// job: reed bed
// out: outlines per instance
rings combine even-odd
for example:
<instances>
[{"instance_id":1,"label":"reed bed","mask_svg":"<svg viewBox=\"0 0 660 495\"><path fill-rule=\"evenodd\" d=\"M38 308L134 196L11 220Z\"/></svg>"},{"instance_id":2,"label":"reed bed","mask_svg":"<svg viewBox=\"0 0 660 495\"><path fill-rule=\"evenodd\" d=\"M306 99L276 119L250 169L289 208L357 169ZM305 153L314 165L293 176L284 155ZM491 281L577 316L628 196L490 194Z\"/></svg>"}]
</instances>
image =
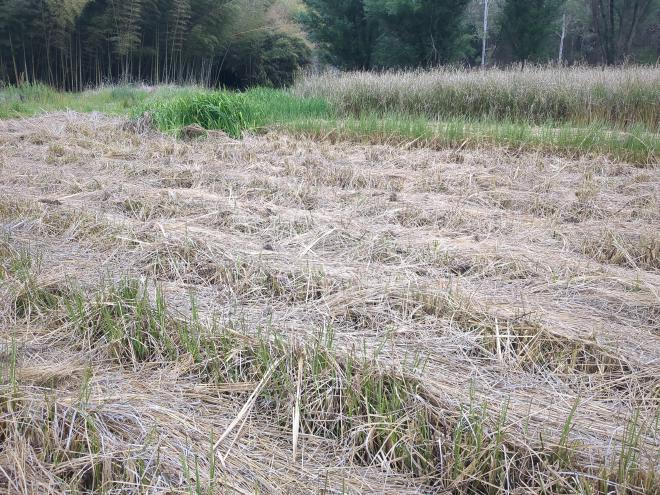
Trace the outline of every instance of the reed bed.
<instances>
[{"instance_id":1,"label":"reed bed","mask_svg":"<svg viewBox=\"0 0 660 495\"><path fill-rule=\"evenodd\" d=\"M602 69L587 67L531 67L523 71L512 69L469 70L448 68L398 72L330 72L308 76L299 80L293 90L296 95L307 97L322 97L346 114L355 115L374 112L383 113L404 113L438 119L453 117L469 119L491 119L521 121L535 124L556 123L590 124L603 123L623 127L642 125L657 132L660 127L660 69L656 67L634 66Z\"/></svg>"}]
</instances>

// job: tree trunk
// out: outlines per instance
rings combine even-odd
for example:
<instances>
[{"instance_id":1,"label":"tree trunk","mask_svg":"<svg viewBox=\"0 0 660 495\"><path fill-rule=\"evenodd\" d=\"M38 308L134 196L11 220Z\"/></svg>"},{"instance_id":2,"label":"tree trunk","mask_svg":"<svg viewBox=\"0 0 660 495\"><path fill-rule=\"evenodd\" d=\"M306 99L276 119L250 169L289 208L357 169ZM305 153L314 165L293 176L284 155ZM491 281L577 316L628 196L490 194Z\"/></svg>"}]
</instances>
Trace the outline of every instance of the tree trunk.
<instances>
[{"instance_id":1,"label":"tree trunk","mask_svg":"<svg viewBox=\"0 0 660 495\"><path fill-rule=\"evenodd\" d=\"M11 32L8 33L9 37L9 41L12 60L14 72L15 79L15 83L17 86L20 85L19 75L18 72L15 54L11 34Z\"/></svg>"},{"instance_id":2,"label":"tree trunk","mask_svg":"<svg viewBox=\"0 0 660 495\"><path fill-rule=\"evenodd\" d=\"M489 0L484 0L483 28L482 51L482 55L481 66L485 68L486 62L487 37L488 33L488 20Z\"/></svg>"},{"instance_id":3,"label":"tree trunk","mask_svg":"<svg viewBox=\"0 0 660 495\"><path fill-rule=\"evenodd\" d=\"M608 39L609 43L608 50L608 59L607 61L608 65L613 65L616 61L614 31L614 0L609 0L609 34Z\"/></svg>"},{"instance_id":4,"label":"tree trunk","mask_svg":"<svg viewBox=\"0 0 660 495\"><path fill-rule=\"evenodd\" d=\"M562 30L560 40L560 42L558 60L559 65L562 65L563 63L564 46L566 31L566 13L564 13L562 19Z\"/></svg>"},{"instance_id":5,"label":"tree trunk","mask_svg":"<svg viewBox=\"0 0 660 495\"><path fill-rule=\"evenodd\" d=\"M626 37L624 50L626 54L630 53L631 48L635 33L636 33L641 17L646 13L652 2L652 0L649 0L644 3L642 0L635 1L629 32Z\"/></svg>"}]
</instances>

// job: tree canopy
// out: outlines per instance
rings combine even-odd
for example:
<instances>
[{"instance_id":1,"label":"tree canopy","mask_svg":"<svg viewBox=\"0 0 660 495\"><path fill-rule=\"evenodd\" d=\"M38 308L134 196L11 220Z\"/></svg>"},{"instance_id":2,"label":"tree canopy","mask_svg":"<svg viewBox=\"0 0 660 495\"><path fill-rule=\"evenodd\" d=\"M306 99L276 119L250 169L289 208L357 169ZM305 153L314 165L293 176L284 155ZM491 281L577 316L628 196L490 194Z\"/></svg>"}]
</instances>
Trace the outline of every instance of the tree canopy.
<instances>
[{"instance_id":1,"label":"tree canopy","mask_svg":"<svg viewBox=\"0 0 660 495\"><path fill-rule=\"evenodd\" d=\"M228 83L238 87L253 84L280 85L290 82L295 72L309 63L311 58L310 47L302 32L293 21L296 7L279 0L0 0L0 76L3 81L14 83L38 80L69 89L79 89L85 85L122 80L147 80L154 83L192 81L212 85Z\"/></svg>"},{"instance_id":2,"label":"tree canopy","mask_svg":"<svg viewBox=\"0 0 660 495\"><path fill-rule=\"evenodd\" d=\"M434 65L458 60L470 43L464 24L464 13L469 0L303 0L307 9L300 19L330 61L343 68L356 69L413 67Z\"/></svg>"},{"instance_id":3,"label":"tree canopy","mask_svg":"<svg viewBox=\"0 0 660 495\"><path fill-rule=\"evenodd\" d=\"M562 12L564 0L505 0L500 13L500 32L501 40L509 45L514 60L524 63L529 60L534 61L542 60L543 56L548 54L550 48L554 49L548 42L552 35L557 29L556 23Z\"/></svg>"}]
</instances>

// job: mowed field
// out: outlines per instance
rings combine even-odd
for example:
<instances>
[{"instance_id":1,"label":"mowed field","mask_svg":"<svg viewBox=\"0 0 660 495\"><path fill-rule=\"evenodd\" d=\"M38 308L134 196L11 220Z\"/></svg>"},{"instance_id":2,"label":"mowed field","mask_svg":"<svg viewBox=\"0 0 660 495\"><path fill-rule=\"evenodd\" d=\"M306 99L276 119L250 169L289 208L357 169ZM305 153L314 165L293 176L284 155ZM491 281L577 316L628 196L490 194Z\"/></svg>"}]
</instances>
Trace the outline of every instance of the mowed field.
<instances>
[{"instance_id":1,"label":"mowed field","mask_svg":"<svg viewBox=\"0 0 660 495\"><path fill-rule=\"evenodd\" d=\"M275 133L235 140L219 132L188 141L135 127L125 120L99 114L57 113L0 122L0 338L3 388L0 398L0 493L587 493L660 493L660 172L656 164L635 165L609 158L473 147L442 150L329 142Z\"/></svg>"}]
</instances>

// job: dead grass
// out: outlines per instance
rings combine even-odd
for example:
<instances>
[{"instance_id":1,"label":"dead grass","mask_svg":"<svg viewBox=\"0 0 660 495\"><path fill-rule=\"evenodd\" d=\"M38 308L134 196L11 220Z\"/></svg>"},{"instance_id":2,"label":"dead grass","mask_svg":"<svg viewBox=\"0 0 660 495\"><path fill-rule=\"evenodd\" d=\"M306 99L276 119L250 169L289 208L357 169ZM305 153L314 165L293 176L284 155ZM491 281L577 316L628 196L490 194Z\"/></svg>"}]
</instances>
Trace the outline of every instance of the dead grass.
<instances>
[{"instance_id":1,"label":"dead grass","mask_svg":"<svg viewBox=\"0 0 660 495\"><path fill-rule=\"evenodd\" d=\"M586 255L603 262L627 266L633 268L641 268L655 270L660 269L660 236L657 231L653 232L642 232L638 235L618 234L607 228L597 236L585 239L583 246Z\"/></svg>"},{"instance_id":2,"label":"dead grass","mask_svg":"<svg viewBox=\"0 0 660 495\"><path fill-rule=\"evenodd\" d=\"M296 95L322 97L342 111L354 114L391 111L416 115L473 118L487 117L535 122L608 122L626 126L635 123L644 123L654 130L658 129L658 104L655 98L659 81L656 67L628 67L602 69L593 67L533 67L524 71L493 69L476 71L451 68L442 68L430 70L378 72L336 72L313 74L299 80L294 88Z\"/></svg>"},{"instance_id":3,"label":"dead grass","mask_svg":"<svg viewBox=\"0 0 660 495\"><path fill-rule=\"evenodd\" d=\"M0 491L11 493L414 493L443 490L454 493L658 493L660 369L658 226L658 170L611 162L489 150L436 151L382 146L334 145L273 135L234 140L221 136L183 143L166 136L131 131L121 122L97 115L55 114L11 123L0 122L5 164L0 170L0 372Z\"/></svg>"}]
</instances>

